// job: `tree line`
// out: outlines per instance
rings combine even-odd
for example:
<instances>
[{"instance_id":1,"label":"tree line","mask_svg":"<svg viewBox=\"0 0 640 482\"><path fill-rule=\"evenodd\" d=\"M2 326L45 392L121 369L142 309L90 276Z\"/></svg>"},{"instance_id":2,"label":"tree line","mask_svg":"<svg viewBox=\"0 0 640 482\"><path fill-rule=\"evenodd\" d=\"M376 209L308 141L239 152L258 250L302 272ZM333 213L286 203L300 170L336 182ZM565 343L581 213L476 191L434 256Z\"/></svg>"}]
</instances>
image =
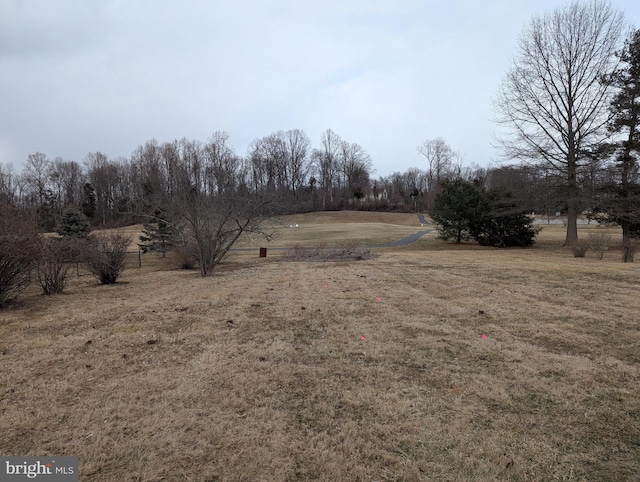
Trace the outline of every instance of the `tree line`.
<instances>
[{"instance_id":1,"label":"tree line","mask_svg":"<svg viewBox=\"0 0 640 482\"><path fill-rule=\"evenodd\" d=\"M57 157L52 160L42 152L30 153L20 174L8 166L0 166L0 198L30 212L37 212L43 227L50 230L59 222L66 208L73 207L81 210L90 219L93 226L108 225L150 214L159 206L169 206L175 202L187 185L205 194L220 193L231 188L274 197L284 211L293 212L340 208L351 205L369 192L372 169L371 157L359 144L346 141L329 128L322 134L320 147L312 149L310 139L303 130L295 129L287 131L279 131L254 140L245 156L238 155L229 144L229 136L224 132L215 132L206 142L184 139L161 143L156 140L150 140L136 148L129 158L111 159L103 152L91 152L80 162Z\"/></svg>"},{"instance_id":2,"label":"tree line","mask_svg":"<svg viewBox=\"0 0 640 482\"><path fill-rule=\"evenodd\" d=\"M425 169L416 167L373 179L372 159L360 145L344 141L330 129L323 133L321 148L311 149L308 137L301 129L273 134L253 141L247 157L238 156L231 147L227 133L217 131L206 143L184 139L161 143L153 139L137 147L130 157L111 159L103 152L88 153L81 163L56 157L52 160L40 151L29 155L21 172L0 164L0 199L36 216L42 228L51 231L60 223L66 210L75 209L83 213L94 228L146 221L159 208L170 206L178 201L185 189L197 188L202 193L216 193L231 188L272 197L282 213L343 209L390 210L428 212L445 181L456 179L473 180L488 188L500 186L517 193L523 210L549 214L566 210L562 196L562 180L542 163L536 164L484 167L463 164L462 157L442 138L427 140L416 149L425 156ZM588 197L596 186L611 179L613 164L603 169L582 171L577 180Z\"/></svg>"}]
</instances>

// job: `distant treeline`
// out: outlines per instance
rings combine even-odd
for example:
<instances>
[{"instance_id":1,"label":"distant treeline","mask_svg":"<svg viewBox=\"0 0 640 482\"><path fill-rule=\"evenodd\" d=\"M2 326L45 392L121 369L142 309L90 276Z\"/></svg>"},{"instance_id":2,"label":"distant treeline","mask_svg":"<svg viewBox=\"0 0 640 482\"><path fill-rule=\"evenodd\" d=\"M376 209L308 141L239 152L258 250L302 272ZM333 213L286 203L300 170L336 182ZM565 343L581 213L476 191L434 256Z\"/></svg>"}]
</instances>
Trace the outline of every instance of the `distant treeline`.
<instances>
[{"instance_id":1,"label":"distant treeline","mask_svg":"<svg viewBox=\"0 0 640 482\"><path fill-rule=\"evenodd\" d=\"M319 147L312 148L310 139L302 130L294 130L277 132L254 140L245 156L240 156L230 147L228 134L216 131L207 142L184 139L161 143L154 139L137 147L129 158L111 159L103 152L91 152L80 162L58 158L51 159L41 151L29 155L22 172L15 172L10 165L0 165L0 199L37 215L43 228L50 229L58 225L66 208L76 208L89 217L92 227L111 226L141 221L159 207L171 205L187 189L214 195L230 190L266 196L277 201L281 213L344 209L428 212L444 181L452 179L472 180L485 188L502 187L516 194L524 212L534 211L541 214L551 214L565 209L564 180L542 164L485 168L463 165L459 154L453 151L443 139L426 140L417 150L425 157L425 166L372 179L372 158L359 144L347 142L329 128L322 134ZM615 175L614 163L599 161L583 166L578 177L584 210L595 208L593 198L598 186L610 182Z\"/></svg>"}]
</instances>

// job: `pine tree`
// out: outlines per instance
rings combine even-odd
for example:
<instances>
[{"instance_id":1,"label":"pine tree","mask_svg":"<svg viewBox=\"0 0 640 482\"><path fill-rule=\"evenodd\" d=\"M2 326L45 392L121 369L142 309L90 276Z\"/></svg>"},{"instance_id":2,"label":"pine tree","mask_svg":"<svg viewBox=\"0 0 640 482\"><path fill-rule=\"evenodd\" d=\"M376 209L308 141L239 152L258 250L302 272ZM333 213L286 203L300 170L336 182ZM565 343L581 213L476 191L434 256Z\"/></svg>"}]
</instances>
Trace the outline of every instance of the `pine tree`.
<instances>
[{"instance_id":1,"label":"pine tree","mask_svg":"<svg viewBox=\"0 0 640 482\"><path fill-rule=\"evenodd\" d=\"M620 135L620 140L612 146L615 153L616 170L618 177L615 184L610 184L603 187L600 208L608 214L609 219L620 224L623 234L624 262L633 261L631 239L634 234L639 234L640 220L640 185L638 175L638 157L640 153L640 30L636 30L628 38L621 52L617 53L622 66L607 78L617 91L611 103L612 120L609 127L612 133Z\"/></svg>"},{"instance_id":2,"label":"pine tree","mask_svg":"<svg viewBox=\"0 0 640 482\"><path fill-rule=\"evenodd\" d=\"M511 246L531 246L539 230L532 226L532 219L523 213L519 202L512 193L500 188L495 188L482 192L480 204L478 210L478 215L471 224L470 229L471 236L480 244L484 246L504 247Z\"/></svg>"},{"instance_id":3,"label":"pine tree","mask_svg":"<svg viewBox=\"0 0 640 482\"><path fill-rule=\"evenodd\" d=\"M474 183L461 179L456 179L451 181L445 181L442 190L437 196L430 212L430 216L438 226L439 238L445 240L453 240L457 243L470 238L470 233L469 229L472 222L477 216L477 211L480 200L481 191Z\"/></svg>"},{"instance_id":4,"label":"pine tree","mask_svg":"<svg viewBox=\"0 0 640 482\"><path fill-rule=\"evenodd\" d=\"M503 189L497 188L485 191L472 182L460 179L444 182L442 191L435 197L434 206L430 212L431 217L438 226L439 235L440 239L453 240L457 243L467 239L472 239L485 246L505 247L510 246L528 246L533 244L535 237L539 230L531 226L532 220L524 214L513 194Z\"/></svg>"},{"instance_id":5,"label":"pine tree","mask_svg":"<svg viewBox=\"0 0 640 482\"><path fill-rule=\"evenodd\" d=\"M60 224L56 228L56 232L62 236L80 238L85 238L89 233L90 229L88 220L84 214L75 209L67 209L63 214Z\"/></svg>"},{"instance_id":6,"label":"pine tree","mask_svg":"<svg viewBox=\"0 0 640 482\"><path fill-rule=\"evenodd\" d=\"M145 223L143 229L143 234L139 237L140 243L138 244L143 253L152 252L161 252L163 257L165 257L167 249L177 244L178 240L178 233L175 227L167 218L165 211L159 208L154 212L154 221L150 223Z\"/></svg>"}]
</instances>

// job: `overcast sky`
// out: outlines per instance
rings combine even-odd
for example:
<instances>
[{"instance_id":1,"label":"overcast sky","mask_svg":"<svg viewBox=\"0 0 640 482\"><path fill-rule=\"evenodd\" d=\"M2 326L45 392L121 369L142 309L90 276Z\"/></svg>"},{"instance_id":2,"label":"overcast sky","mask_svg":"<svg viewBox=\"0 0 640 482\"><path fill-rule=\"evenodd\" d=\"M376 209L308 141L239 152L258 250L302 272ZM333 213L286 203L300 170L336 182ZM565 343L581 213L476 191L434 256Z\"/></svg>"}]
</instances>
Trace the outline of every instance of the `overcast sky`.
<instances>
[{"instance_id":1,"label":"overcast sky","mask_svg":"<svg viewBox=\"0 0 640 482\"><path fill-rule=\"evenodd\" d=\"M0 163L20 170L30 152L81 162L88 152L100 151L112 158L130 155L137 146L153 138L161 142L184 138L206 141L214 131L226 131L236 152L243 156L252 140L279 130L302 129L318 147L321 133L329 127L347 141L359 143L372 157L375 178L413 167L427 168L415 148L426 139L441 137L464 156L465 163L486 166L500 154L491 147L493 132L491 101L515 54L518 35L534 15L546 13L568 3L557 0L64 0L0 0ZM640 0L612 0L612 6L623 11L630 26L640 27Z\"/></svg>"}]
</instances>

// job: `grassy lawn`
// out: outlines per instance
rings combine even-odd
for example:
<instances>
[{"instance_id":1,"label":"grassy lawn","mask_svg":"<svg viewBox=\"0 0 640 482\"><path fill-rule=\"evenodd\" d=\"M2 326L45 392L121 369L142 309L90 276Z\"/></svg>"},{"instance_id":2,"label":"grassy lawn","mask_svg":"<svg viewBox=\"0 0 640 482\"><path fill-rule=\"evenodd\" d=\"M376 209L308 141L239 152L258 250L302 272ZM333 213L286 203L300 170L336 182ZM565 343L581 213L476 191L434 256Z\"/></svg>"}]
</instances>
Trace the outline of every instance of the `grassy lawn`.
<instances>
[{"instance_id":1,"label":"grassy lawn","mask_svg":"<svg viewBox=\"0 0 640 482\"><path fill-rule=\"evenodd\" d=\"M154 255L143 255L143 268L125 271L120 284L102 287L87 276L74 278L66 294L46 298L34 290L25 292L18 303L0 312L0 453L7 455L78 455L82 480L93 481L248 481L589 480L638 480L640 457L640 265L620 263L621 251L612 248L601 261L591 252L579 259L562 246L563 226L545 226L533 248L502 250L441 243L432 234L405 248L379 249L375 259L352 262L305 262L284 260L276 250L258 259L259 240L244 240L256 250L234 252L213 276L204 279L194 272L175 270ZM270 247L332 245L345 240L355 244L377 244L398 239L423 229L414 215L355 216L333 213L292 217L281 221ZM580 226L582 239L603 228ZM607 230L617 239L619 230Z\"/></svg>"}]
</instances>

